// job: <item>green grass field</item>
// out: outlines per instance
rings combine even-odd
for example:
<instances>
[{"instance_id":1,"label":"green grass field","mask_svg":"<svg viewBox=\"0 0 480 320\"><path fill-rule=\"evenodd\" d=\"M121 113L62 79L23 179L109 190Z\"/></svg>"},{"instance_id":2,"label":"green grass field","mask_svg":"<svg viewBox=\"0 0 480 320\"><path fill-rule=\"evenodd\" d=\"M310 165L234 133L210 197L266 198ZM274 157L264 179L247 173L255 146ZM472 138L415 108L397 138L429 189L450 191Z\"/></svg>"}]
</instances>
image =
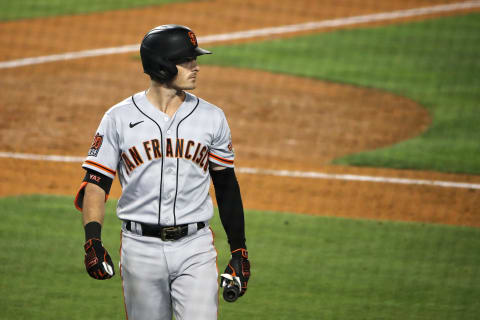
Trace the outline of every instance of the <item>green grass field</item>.
<instances>
[{"instance_id":1,"label":"green grass field","mask_svg":"<svg viewBox=\"0 0 480 320\"><path fill-rule=\"evenodd\" d=\"M213 55L201 60L201 64L212 64L257 69L308 77L384 90L413 99L429 110L433 118L433 125L423 135L387 148L365 152L338 159L333 163L361 166L403 168L474 174L480 174L480 131L478 127L480 120L480 58L480 13L382 27L345 30L299 37L231 46L212 46Z\"/></svg>"},{"instance_id":2,"label":"green grass field","mask_svg":"<svg viewBox=\"0 0 480 320\"><path fill-rule=\"evenodd\" d=\"M81 14L101 11L123 9L146 6L153 5L160 5L175 2L186 2L190 0L100 0L102 1L94 0L0 0L0 21L45 17L58 15Z\"/></svg>"},{"instance_id":3,"label":"green grass field","mask_svg":"<svg viewBox=\"0 0 480 320\"><path fill-rule=\"evenodd\" d=\"M480 306L480 268L480 230L474 228L319 217L282 213L248 211L246 215L247 235L252 266L252 275L247 295L232 305L221 301L219 319L353 319L476 319ZM0 227L0 278L2 319L122 319L124 309L119 275L108 281L97 281L89 278L83 267L83 232L80 215L74 208L71 197L37 196L0 198L0 209L2 220ZM117 267L120 237L119 232L120 224L114 213L115 201L109 201L102 238ZM219 267L222 271L226 264L228 252L225 237L219 220L217 216L212 222L219 254Z\"/></svg>"}]
</instances>

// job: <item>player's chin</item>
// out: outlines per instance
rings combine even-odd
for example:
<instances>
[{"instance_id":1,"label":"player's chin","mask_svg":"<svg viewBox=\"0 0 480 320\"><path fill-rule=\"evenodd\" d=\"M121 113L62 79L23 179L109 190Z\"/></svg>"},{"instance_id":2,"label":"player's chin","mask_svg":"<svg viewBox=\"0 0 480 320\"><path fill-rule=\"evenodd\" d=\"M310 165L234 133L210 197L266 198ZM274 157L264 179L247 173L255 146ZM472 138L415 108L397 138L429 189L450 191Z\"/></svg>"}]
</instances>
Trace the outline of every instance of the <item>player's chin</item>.
<instances>
[{"instance_id":1,"label":"player's chin","mask_svg":"<svg viewBox=\"0 0 480 320\"><path fill-rule=\"evenodd\" d=\"M171 87L177 90L192 90L196 88L196 83L194 82L184 82L180 84L178 83L172 84Z\"/></svg>"},{"instance_id":2,"label":"player's chin","mask_svg":"<svg viewBox=\"0 0 480 320\"><path fill-rule=\"evenodd\" d=\"M196 88L196 79L190 79L190 81L184 85L185 90L191 90Z\"/></svg>"}]
</instances>

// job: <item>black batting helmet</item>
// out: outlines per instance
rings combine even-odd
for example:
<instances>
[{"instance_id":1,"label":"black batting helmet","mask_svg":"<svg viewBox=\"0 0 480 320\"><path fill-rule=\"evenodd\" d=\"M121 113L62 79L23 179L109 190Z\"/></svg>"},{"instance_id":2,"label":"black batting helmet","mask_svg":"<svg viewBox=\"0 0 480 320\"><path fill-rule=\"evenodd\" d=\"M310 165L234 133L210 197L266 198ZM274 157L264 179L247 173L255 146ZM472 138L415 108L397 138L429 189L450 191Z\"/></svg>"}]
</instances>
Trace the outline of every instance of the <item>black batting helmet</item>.
<instances>
[{"instance_id":1,"label":"black batting helmet","mask_svg":"<svg viewBox=\"0 0 480 320\"><path fill-rule=\"evenodd\" d=\"M178 72L176 65L194 57L205 54L211 54L211 52L201 48L198 45L196 37L192 30L184 26L171 24L156 27L148 32L143 39L140 48L140 53L144 72L149 75L153 79L162 82L172 80Z\"/></svg>"}]
</instances>

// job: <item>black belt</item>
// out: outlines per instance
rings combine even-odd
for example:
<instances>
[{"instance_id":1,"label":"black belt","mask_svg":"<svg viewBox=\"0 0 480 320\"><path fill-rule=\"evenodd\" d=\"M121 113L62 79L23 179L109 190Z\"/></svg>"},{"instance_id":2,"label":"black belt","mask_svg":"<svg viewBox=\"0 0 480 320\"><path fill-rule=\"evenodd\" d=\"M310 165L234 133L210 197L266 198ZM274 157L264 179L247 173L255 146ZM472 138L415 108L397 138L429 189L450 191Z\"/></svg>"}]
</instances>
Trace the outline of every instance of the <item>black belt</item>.
<instances>
[{"instance_id":1,"label":"black belt","mask_svg":"<svg viewBox=\"0 0 480 320\"><path fill-rule=\"evenodd\" d=\"M159 225L146 224L137 222L135 223L141 226L143 236L156 237L161 239L164 241L170 241L177 240L187 235L188 235L188 228L189 224L180 225L167 227L163 227ZM199 222L195 224L197 225L197 231L205 227L205 222ZM126 228L128 231L132 231L131 225L131 221L126 221Z\"/></svg>"}]
</instances>

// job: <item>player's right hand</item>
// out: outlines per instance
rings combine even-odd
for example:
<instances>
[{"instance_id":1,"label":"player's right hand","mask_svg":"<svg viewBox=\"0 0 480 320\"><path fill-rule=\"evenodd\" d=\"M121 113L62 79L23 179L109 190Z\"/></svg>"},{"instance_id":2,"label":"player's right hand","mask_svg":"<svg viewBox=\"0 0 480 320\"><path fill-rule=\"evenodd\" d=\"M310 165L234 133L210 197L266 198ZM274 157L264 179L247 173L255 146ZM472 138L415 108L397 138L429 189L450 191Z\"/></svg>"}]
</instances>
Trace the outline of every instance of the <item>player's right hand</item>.
<instances>
[{"instance_id":1,"label":"player's right hand","mask_svg":"<svg viewBox=\"0 0 480 320\"><path fill-rule=\"evenodd\" d=\"M110 279L115 274L112 260L107 251L103 246L101 240L97 239L90 239L84 244L85 254L85 259L84 261L87 273L93 278L100 280Z\"/></svg>"}]
</instances>

